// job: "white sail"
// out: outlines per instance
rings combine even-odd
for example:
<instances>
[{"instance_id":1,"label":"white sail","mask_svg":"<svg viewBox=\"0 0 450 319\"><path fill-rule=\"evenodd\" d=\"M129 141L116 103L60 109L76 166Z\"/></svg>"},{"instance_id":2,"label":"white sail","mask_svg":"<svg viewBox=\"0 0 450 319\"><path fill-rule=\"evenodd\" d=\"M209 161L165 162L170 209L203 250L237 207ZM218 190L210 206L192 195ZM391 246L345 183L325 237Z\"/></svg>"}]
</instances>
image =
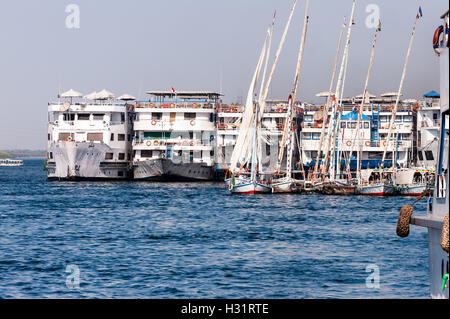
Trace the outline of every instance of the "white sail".
<instances>
[{"instance_id":1,"label":"white sail","mask_svg":"<svg viewBox=\"0 0 450 319\"><path fill-rule=\"evenodd\" d=\"M267 36L262 50L248 91L245 108L243 116L242 121L236 143L232 153L230 166L229 170L233 173L235 173L239 170L238 163L242 164L243 163L248 161L248 158L246 158L248 147L248 142L252 140L248 138L249 134L252 130L253 116L253 108L254 106L253 101L253 97L256 85L258 81L266 50L267 42Z\"/></svg>"},{"instance_id":2,"label":"white sail","mask_svg":"<svg viewBox=\"0 0 450 319\"><path fill-rule=\"evenodd\" d=\"M289 99L288 108L286 115L284 126L277 167L277 171L280 171L281 167L282 160L284 155L284 150L289 139L287 162L287 177L291 177L291 173L292 163L291 164L293 145L294 141L292 137L292 124L294 112L294 108L297 92L301 71L304 49L306 40L306 36L308 20L308 16L309 0L306 0L305 14L301 42L298 57L296 72L294 79L294 83L291 95Z\"/></svg>"}]
</instances>

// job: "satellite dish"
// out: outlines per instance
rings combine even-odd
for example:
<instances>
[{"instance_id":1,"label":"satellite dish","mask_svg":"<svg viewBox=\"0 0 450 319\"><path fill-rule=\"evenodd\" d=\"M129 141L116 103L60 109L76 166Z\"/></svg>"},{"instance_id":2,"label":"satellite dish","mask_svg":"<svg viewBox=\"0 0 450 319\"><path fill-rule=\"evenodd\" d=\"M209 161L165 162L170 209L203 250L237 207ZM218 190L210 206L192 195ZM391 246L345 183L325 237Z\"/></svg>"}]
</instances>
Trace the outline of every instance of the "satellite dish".
<instances>
[{"instance_id":1,"label":"satellite dish","mask_svg":"<svg viewBox=\"0 0 450 319\"><path fill-rule=\"evenodd\" d=\"M63 102L65 103L61 106L60 111L63 112L67 111L70 107L71 103L70 105L70 102L66 101L67 102Z\"/></svg>"}]
</instances>

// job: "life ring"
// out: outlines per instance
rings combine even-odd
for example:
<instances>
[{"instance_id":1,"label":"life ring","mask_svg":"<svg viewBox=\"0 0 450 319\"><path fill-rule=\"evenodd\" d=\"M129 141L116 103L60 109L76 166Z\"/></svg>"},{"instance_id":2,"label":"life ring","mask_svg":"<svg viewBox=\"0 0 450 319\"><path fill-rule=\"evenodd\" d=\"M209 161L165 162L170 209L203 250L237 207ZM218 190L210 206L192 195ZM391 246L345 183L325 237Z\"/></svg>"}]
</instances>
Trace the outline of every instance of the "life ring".
<instances>
[{"instance_id":1,"label":"life ring","mask_svg":"<svg viewBox=\"0 0 450 319\"><path fill-rule=\"evenodd\" d=\"M140 108L140 103L138 102L136 102L135 106L136 104L136 108Z\"/></svg>"},{"instance_id":2,"label":"life ring","mask_svg":"<svg viewBox=\"0 0 450 319\"><path fill-rule=\"evenodd\" d=\"M151 108L155 107L154 106L154 103L150 103L147 105Z\"/></svg>"},{"instance_id":3,"label":"life ring","mask_svg":"<svg viewBox=\"0 0 450 319\"><path fill-rule=\"evenodd\" d=\"M72 137L70 135L67 139L68 142L71 142L72 141Z\"/></svg>"},{"instance_id":4,"label":"life ring","mask_svg":"<svg viewBox=\"0 0 450 319\"><path fill-rule=\"evenodd\" d=\"M382 143L383 147L385 147L387 143L387 142L385 139Z\"/></svg>"},{"instance_id":5,"label":"life ring","mask_svg":"<svg viewBox=\"0 0 450 319\"><path fill-rule=\"evenodd\" d=\"M195 126L195 120L191 120L190 123L191 126Z\"/></svg>"},{"instance_id":6,"label":"life ring","mask_svg":"<svg viewBox=\"0 0 450 319\"><path fill-rule=\"evenodd\" d=\"M371 143L370 141L366 141L365 144L366 147L368 147L372 144Z\"/></svg>"},{"instance_id":7,"label":"life ring","mask_svg":"<svg viewBox=\"0 0 450 319\"><path fill-rule=\"evenodd\" d=\"M154 125L158 124L157 123L157 121L156 120L152 120L151 124Z\"/></svg>"},{"instance_id":8,"label":"life ring","mask_svg":"<svg viewBox=\"0 0 450 319\"><path fill-rule=\"evenodd\" d=\"M346 143L346 145L350 147L352 144L352 143L349 139Z\"/></svg>"},{"instance_id":9,"label":"life ring","mask_svg":"<svg viewBox=\"0 0 450 319\"><path fill-rule=\"evenodd\" d=\"M154 146L158 146L159 144L158 140L155 140L153 143Z\"/></svg>"},{"instance_id":10,"label":"life ring","mask_svg":"<svg viewBox=\"0 0 450 319\"><path fill-rule=\"evenodd\" d=\"M171 108L175 108L176 104L175 106L175 103L170 103L169 106Z\"/></svg>"},{"instance_id":11,"label":"life ring","mask_svg":"<svg viewBox=\"0 0 450 319\"><path fill-rule=\"evenodd\" d=\"M176 105L178 106L177 107L181 108L184 107L184 104L180 103Z\"/></svg>"},{"instance_id":12,"label":"life ring","mask_svg":"<svg viewBox=\"0 0 450 319\"><path fill-rule=\"evenodd\" d=\"M146 146L150 147L152 145L151 141L147 141L146 144Z\"/></svg>"},{"instance_id":13,"label":"life ring","mask_svg":"<svg viewBox=\"0 0 450 319\"><path fill-rule=\"evenodd\" d=\"M192 107L193 105L193 108L198 108L199 106L199 104L197 103L193 103Z\"/></svg>"},{"instance_id":14,"label":"life ring","mask_svg":"<svg viewBox=\"0 0 450 319\"><path fill-rule=\"evenodd\" d=\"M188 144L188 142L187 141L183 141L182 145L185 146L189 145Z\"/></svg>"},{"instance_id":15,"label":"life ring","mask_svg":"<svg viewBox=\"0 0 450 319\"><path fill-rule=\"evenodd\" d=\"M435 49L439 48L439 40L440 36L444 30L443 26L441 25L439 26L438 26L434 33L433 38L433 49Z\"/></svg>"},{"instance_id":16,"label":"life ring","mask_svg":"<svg viewBox=\"0 0 450 319\"><path fill-rule=\"evenodd\" d=\"M282 113L283 112L283 108L281 107L280 106L277 110L278 113Z\"/></svg>"},{"instance_id":17,"label":"life ring","mask_svg":"<svg viewBox=\"0 0 450 319\"><path fill-rule=\"evenodd\" d=\"M190 146L194 146L194 142L192 140L190 143Z\"/></svg>"}]
</instances>

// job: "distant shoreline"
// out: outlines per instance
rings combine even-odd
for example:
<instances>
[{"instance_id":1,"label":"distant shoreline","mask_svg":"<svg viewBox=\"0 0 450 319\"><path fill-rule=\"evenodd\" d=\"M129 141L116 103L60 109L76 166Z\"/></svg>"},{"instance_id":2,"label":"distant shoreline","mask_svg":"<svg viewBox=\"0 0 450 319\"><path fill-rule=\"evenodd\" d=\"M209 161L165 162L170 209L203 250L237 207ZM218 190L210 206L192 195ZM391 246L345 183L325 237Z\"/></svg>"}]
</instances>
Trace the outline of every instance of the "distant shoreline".
<instances>
[{"instance_id":1,"label":"distant shoreline","mask_svg":"<svg viewBox=\"0 0 450 319\"><path fill-rule=\"evenodd\" d=\"M33 151L35 150L6 150L4 151L0 151L0 159L21 158L45 158L45 151L39 150Z\"/></svg>"}]
</instances>

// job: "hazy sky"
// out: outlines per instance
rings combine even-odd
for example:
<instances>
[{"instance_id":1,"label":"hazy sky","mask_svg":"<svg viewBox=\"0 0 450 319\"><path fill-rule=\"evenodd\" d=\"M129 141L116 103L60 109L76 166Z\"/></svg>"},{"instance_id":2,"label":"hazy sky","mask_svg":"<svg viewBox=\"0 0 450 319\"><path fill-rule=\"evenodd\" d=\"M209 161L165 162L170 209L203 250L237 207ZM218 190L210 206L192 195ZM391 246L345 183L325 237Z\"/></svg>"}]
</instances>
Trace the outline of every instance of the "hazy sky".
<instances>
[{"instance_id":1,"label":"hazy sky","mask_svg":"<svg viewBox=\"0 0 450 319\"><path fill-rule=\"evenodd\" d=\"M277 47L293 0L130 0L126 1L100 0L45 0L41 1L1 0L0 5L0 91L1 95L0 132L0 149L44 149L46 144L47 102L55 101L59 90L64 91L72 88L85 94L105 88L118 95L128 93L144 99L146 90L167 90L173 87L178 90L222 90L225 102L233 102L245 96L264 40L266 29L272 19L273 11L278 10L272 55ZM397 91L415 16L420 4L424 15L418 24L404 88L404 97L415 98L432 89L439 91L438 60L433 53L432 38L434 30L441 22L439 16L448 9L448 0L430 0L366 1L358 0L349 55L348 71L344 96L362 94L375 29L366 28L366 7L371 4L379 5L383 31L379 35L369 91L377 95L385 91ZM321 102L314 94L328 89L340 28L344 16L350 17L352 0L310 0L310 19L298 96L302 101ZM298 0L298 4L269 94L273 98L286 98L291 90L302 29L305 1ZM66 28L66 7L70 4L78 4L80 11L80 29Z\"/></svg>"}]
</instances>

